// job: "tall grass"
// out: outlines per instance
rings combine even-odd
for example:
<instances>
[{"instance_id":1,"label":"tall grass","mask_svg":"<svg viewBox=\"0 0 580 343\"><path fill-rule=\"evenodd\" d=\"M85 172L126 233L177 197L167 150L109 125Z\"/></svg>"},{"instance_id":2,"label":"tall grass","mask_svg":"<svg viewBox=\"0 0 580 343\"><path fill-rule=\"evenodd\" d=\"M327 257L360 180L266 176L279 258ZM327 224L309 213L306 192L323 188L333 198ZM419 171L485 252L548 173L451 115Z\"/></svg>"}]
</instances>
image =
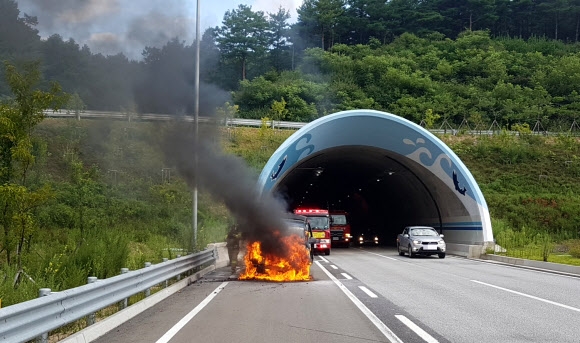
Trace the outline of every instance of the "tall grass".
<instances>
[{"instance_id":1,"label":"tall grass","mask_svg":"<svg viewBox=\"0 0 580 343\"><path fill-rule=\"evenodd\" d=\"M505 220L497 219L492 219L492 225L496 244L496 248L487 252L492 253L526 259L540 260L547 262L555 262L580 265L580 239L571 239L572 234L568 232L564 231L553 233L528 228L524 226L518 229L512 228ZM564 261L561 257L563 256L571 256Z\"/></svg>"}]
</instances>

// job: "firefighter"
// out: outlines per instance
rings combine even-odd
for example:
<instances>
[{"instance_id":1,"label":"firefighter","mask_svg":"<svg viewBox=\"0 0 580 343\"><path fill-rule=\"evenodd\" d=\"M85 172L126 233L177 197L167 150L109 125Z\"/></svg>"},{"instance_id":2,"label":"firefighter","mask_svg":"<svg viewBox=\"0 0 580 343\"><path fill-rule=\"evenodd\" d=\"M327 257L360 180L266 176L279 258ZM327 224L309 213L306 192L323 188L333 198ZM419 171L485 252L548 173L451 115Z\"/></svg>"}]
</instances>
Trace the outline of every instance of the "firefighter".
<instances>
[{"instance_id":1,"label":"firefighter","mask_svg":"<svg viewBox=\"0 0 580 343\"><path fill-rule=\"evenodd\" d=\"M238 263L238 259L237 259L240 249L240 241L241 235L238 229L237 224L233 224L230 228L226 240L228 252L232 274L236 272L236 268Z\"/></svg>"}]
</instances>

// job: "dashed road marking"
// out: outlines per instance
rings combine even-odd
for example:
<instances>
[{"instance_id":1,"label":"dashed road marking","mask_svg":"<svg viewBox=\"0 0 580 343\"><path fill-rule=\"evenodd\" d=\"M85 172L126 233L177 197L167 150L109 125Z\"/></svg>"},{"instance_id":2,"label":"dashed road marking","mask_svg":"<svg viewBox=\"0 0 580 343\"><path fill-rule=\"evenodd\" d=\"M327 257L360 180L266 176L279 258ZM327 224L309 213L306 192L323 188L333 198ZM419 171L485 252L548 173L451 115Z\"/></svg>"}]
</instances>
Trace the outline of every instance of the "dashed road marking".
<instances>
[{"instance_id":1,"label":"dashed road marking","mask_svg":"<svg viewBox=\"0 0 580 343\"><path fill-rule=\"evenodd\" d=\"M338 267L334 265L331 265L329 266L336 270L337 268L338 270Z\"/></svg>"},{"instance_id":2,"label":"dashed road marking","mask_svg":"<svg viewBox=\"0 0 580 343\"><path fill-rule=\"evenodd\" d=\"M329 261L323 257L321 256L319 256L320 259L327 263L329 263Z\"/></svg>"},{"instance_id":3,"label":"dashed road marking","mask_svg":"<svg viewBox=\"0 0 580 343\"><path fill-rule=\"evenodd\" d=\"M368 287L363 286L359 286L359 288L369 296L372 298L376 298L379 297L367 288Z\"/></svg>"},{"instance_id":4,"label":"dashed road marking","mask_svg":"<svg viewBox=\"0 0 580 343\"><path fill-rule=\"evenodd\" d=\"M362 250L366 253L371 254L382 257L388 259L396 261L398 261L398 259L390 257L375 253Z\"/></svg>"},{"instance_id":5,"label":"dashed road marking","mask_svg":"<svg viewBox=\"0 0 580 343\"><path fill-rule=\"evenodd\" d=\"M345 278L349 280L353 279L351 276L346 273L341 273Z\"/></svg>"},{"instance_id":6,"label":"dashed road marking","mask_svg":"<svg viewBox=\"0 0 580 343\"><path fill-rule=\"evenodd\" d=\"M437 340L422 329L405 316L403 315L396 315L394 316L398 319L418 335L425 341L428 343L438 343L438 340Z\"/></svg>"}]
</instances>

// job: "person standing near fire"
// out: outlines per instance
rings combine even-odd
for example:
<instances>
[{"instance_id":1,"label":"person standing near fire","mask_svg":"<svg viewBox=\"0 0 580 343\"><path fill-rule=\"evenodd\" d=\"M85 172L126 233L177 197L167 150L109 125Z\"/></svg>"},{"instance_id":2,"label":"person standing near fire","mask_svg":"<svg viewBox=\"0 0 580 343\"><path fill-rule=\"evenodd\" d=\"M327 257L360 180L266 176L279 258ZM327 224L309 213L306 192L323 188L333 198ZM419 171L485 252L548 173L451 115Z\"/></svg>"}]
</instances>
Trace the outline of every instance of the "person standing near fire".
<instances>
[{"instance_id":1,"label":"person standing near fire","mask_svg":"<svg viewBox=\"0 0 580 343\"><path fill-rule=\"evenodd\" d=\"M228 255L229 257L231 270L232 274L236 272L238 261L238 255L240 251L240 246L241 234L238 229L238 225L235 223L230 226L230 228L226 240L228 251Z\"/></svg>"}]
</instances>

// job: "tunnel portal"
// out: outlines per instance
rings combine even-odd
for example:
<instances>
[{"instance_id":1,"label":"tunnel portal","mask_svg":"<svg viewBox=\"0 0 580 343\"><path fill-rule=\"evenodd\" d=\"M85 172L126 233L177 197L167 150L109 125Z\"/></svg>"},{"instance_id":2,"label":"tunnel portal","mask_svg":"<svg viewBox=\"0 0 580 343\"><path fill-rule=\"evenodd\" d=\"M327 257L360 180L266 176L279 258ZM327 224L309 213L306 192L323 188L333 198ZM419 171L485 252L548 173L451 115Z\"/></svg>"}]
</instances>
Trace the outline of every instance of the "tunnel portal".
<instances>
[{"instance_id":1,"label":"tunnel portal","mask_svg":"<svg viewBox=\"0 0 580 343\"><path fill-rule=\"evenodd\" d=\"M282 198L290 210L300 207L319 208L347 211L350 215L353 233L374 232L384 244L395 245L397 235L407 225L430 225L444 233L448 243L475 245L482 245L493 241L490 218L486 202L471 173L454 153L438 138L420 126L393 114L369 110L353 110L328 115L306 125L286 140L271 157L260 175L259 186L262 193L266 192Z\"/></svg>"}]
</instances>

